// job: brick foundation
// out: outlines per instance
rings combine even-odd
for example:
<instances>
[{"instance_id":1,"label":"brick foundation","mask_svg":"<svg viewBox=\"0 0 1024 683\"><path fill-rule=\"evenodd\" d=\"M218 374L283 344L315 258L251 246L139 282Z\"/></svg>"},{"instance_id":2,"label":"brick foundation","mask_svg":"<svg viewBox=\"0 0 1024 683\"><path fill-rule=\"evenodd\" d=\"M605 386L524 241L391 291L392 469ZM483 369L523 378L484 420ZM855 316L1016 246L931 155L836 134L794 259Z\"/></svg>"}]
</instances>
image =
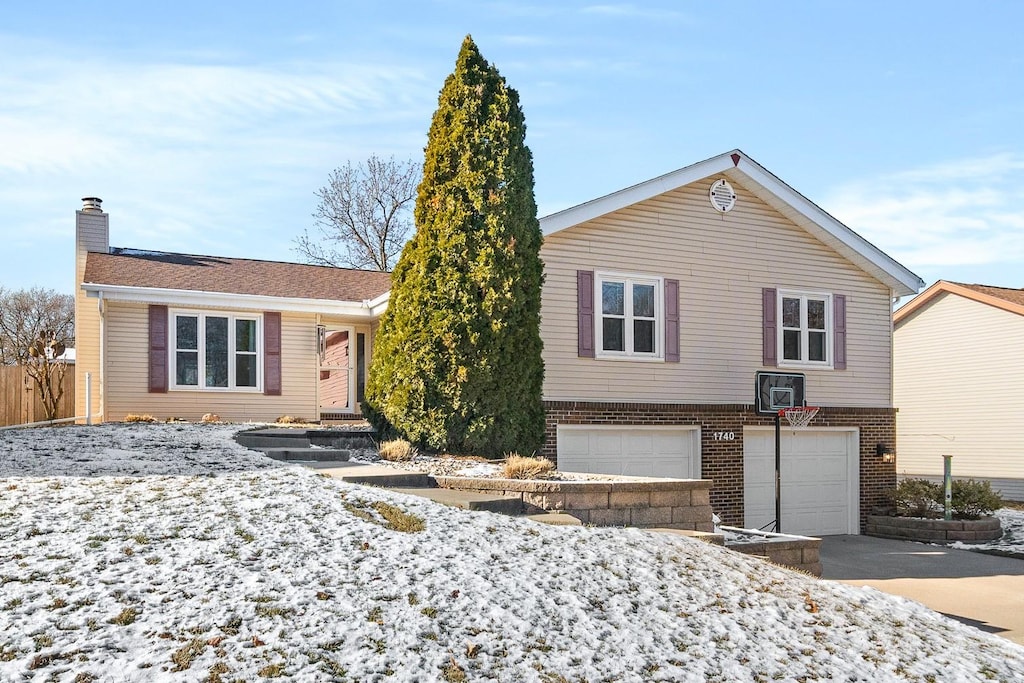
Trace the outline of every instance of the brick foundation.
<instances>
[{"instance_id":1,"label":"brick foundation","mask_svg":"<svg viewBox=\"0 0 1024 683\"><path fill-rule=\"evenodd\" d=\"M546 401L546 435L541 454L557 461L557 425L562 424L690 426L701 426L701 478L714 480L711 495L712 507L726 525L743 526L743 426L773 426L774 417L758 415L752 405L682 405ZM885 503L885 492L896 484L896 463L884 463L876 452L876 444L881 442L895 449L895 408L850 408L822 407L811 425L821 427L858 427L860 432L860 529L864 531L868 514ZM713 440L715 432L732 432L735 440Z\"/></svg>"}]
</instances>

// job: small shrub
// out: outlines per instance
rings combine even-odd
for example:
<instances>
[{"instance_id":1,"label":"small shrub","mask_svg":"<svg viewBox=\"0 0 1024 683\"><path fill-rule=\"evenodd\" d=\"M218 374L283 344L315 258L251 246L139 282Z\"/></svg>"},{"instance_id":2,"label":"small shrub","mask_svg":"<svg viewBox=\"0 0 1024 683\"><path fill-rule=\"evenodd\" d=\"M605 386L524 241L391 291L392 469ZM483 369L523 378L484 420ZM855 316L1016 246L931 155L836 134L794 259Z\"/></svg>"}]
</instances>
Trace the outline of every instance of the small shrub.
<instances>
[{"instance_id":1,"label":"small shrub","mask_svg":"<svg viewBox=\"0 0 1024 683\"><path fill-rule=\"evenodd\" d=\"M517 454L511 454L506 459L502 467L502 475L509 479L532 479L541 478L554 471L555 467L553 462L545 458L521 456Z\"/></svg>"},{"instance_id":2,"label":"small shrub","mask_svg":"<svg viewBox=\"0 0 1024 683\"><path fill-rule=\"evenodd\" d=\"M941 509L939 502L944 496L943 491L940 485L924 479L903 479L890 494L898 515L914 517L935 517Z\"/></svg>"},{"instance_id":3,"label":"small shrub","mask_svg":"<svg viewBox=\"0 0 1024 683\"><path fill-rule=\"evenodd\" d=\"M403 439L394 439L392 440L382 441L379 446L379 454L382 459L393 462L404 462L413 460L417 454L415 447L409 442Z\"/></svg>"},{"instance_id":4,"label":"small shrub","mask_svg":"<svg viewBox=\"0 0 1024 683\"><path fill-rule=\"evenodd\" d=\"M283 415L277 418L276 423L281 424L307 424L309 421L305 419L305 418L287 415Z\"/></svg>"},{"instance_id":5,"label":"small shrub","mask_svg":"<svg viewBox=\"0 0 1024 683\"><path fill-rule=\"evenodd\" d=\"M153 423L157 421L152 415L146 414L138 415L140 414L127 414L123 420L127 423Z\"/></svg>"},{"instance_id":6,"label":"small shrub","mask_svg":"<svg viewBox=\"0 0 1024 683\"><path fill-rule=\"evenodd\" d=\"M951 506L956 517L966 519L977 519L981 517L990 515L996 510L1003 507L1003 501L1000 495L991 489L991 483L987 481L977 481L973 479L963 480L954 479L951 488ZM940 491L940 500L944 501L944 491Z\"/></svg>"}]
</instances>

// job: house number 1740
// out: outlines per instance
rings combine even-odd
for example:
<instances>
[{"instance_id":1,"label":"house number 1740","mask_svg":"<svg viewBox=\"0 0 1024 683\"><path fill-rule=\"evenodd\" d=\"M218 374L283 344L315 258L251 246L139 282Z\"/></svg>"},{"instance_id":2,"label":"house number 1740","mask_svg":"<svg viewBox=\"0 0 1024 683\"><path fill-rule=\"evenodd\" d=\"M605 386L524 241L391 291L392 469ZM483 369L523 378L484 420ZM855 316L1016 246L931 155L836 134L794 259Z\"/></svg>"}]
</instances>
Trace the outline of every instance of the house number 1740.
<instances>
[{"instance_id":1,"label":"house number 1740","mask_svg":"<svg viewBox=\"0 0 1024 683\"><path fill-rule=\"evenodd\" d=\"M729 431L723 432L712 432L713 440L718 441L733 441L737 438L735 432Z\"/></svg>"}]
</instances>

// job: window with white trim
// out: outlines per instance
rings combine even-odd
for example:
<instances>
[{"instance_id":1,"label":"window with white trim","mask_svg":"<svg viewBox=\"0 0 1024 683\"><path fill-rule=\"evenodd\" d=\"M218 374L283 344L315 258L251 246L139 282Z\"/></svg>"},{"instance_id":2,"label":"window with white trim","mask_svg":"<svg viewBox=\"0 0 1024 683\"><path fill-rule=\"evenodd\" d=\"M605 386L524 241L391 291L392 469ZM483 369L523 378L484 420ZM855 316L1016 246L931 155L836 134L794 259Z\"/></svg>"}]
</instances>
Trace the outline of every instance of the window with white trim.
<instances>
[{"instance_id":1,"label":"window with white trim","mask_svg":"<svg viewBox=\"0 0 1024 683\"><path fill-rule=\"evenodd\" d=\"M831 367L833 361L831 351L833 342L832 295L784 291L780 290L778 295L779 347L782 352L779 361L779 365L806 365Z\"/></svg>"},{"instance_id":2,"label":"window with white trim","mask_svg":"<svg viewBox=\"0 0 1024 683\"><path fill-rule=\"evenodd\" d=\"M595 280L600 302L600 314L596 321L597 356L604 357L661 358L664 354L661 341L664 319L662 299L663 285L661 278L648 278L637 276L622 276L607 274L597 274Z\"/></svg>"},{"instance_id":3,"label":"window with white trim","mask_svg":"<svg viewBox=\"0 0 1024 683\"><path fill-rule=\"evenodd\" d=\"M262 381L261 344L261 316L221 313L173 312L171 331L171 368L172 388L195 390L259 390Z\"/></svg>"}]
</instances>

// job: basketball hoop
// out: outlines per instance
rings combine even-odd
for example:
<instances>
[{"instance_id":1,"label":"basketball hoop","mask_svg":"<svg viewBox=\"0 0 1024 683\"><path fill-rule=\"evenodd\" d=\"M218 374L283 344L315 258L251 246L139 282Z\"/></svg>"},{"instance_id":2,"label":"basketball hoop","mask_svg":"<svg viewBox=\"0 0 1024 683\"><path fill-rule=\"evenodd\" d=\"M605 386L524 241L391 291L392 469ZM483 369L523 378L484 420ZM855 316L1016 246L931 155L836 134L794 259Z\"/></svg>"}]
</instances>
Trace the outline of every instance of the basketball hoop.
<instances>
[{"instance_id":1,"label":"basketball hoop","mask_svg":"<svg viewBox=\"0 0 1024 683\"><path fill-rule=\"evenodd\" d=\"M805 428L812 420L819 411L819 407L807 406L786 408L779 411L779 416L787 419L794 430Z\"/></svg>"}]
</instances>

